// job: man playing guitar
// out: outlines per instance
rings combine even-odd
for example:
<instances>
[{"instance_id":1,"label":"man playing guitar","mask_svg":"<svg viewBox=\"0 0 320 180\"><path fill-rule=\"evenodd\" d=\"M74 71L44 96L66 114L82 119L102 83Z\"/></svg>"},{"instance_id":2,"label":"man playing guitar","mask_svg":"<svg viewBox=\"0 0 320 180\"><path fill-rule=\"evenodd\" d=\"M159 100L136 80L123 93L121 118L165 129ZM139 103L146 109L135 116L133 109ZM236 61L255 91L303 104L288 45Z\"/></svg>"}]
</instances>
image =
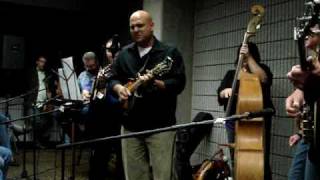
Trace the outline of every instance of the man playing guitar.
<instances>
[{"instance_id":1,"label":"man playing guitar","mask_svg":"<svg viewBox=\"0 0 320 180\"><path fill-rule=\"evenodd\" d=\"M300 65L293 66L291 70L287 75L289 79L293 84L296 88L292 94L286 99L286 110L287 114L291 117L297 118L300 116L302 107L305 103L305 92L304 88L307 84L305 82L317 84L320 82L312 82L307 80L311 77L320 77L320 65L318 56L319 54L318 47L320 44L320 31L319 24L317 24L310 28L311 33L306 37L305 44L305 48L312 51L316 52L316 57L307 57L307 59L316 58L312 63L313 68L309 71L303 71ZM319 179L319 173L316 169L320 166L310 161L308 155L306 154L303 157L307 158L304 169L298 173L299 175L295 174L294 169L298 165L299 161L295 158L301 157L301 153L308 153L308 149L310 148L310 144L303 142L299 142L293 162L289 175L289 179L295 179L297 175L299 180L300 178L305 179Z\"/></svg>"}]
</instances>

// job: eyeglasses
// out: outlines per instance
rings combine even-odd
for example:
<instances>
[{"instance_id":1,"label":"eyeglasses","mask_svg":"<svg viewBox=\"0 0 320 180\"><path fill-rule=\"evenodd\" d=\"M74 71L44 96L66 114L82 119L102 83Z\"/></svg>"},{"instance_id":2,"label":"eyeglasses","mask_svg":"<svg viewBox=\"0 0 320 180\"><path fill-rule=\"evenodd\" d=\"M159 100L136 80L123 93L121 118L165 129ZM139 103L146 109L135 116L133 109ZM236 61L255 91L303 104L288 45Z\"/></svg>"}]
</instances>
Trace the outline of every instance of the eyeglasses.
<instances>
[{"instance_id":1,"label":"eyeglasses","mask_svg":"<svg viewBox=\"0 0 320 180\"><path fill-rule=\"evenodd\" d=\"M46 60L38 60L38 62L42 63L46 63Z\"/></svg>"}]
</instances>

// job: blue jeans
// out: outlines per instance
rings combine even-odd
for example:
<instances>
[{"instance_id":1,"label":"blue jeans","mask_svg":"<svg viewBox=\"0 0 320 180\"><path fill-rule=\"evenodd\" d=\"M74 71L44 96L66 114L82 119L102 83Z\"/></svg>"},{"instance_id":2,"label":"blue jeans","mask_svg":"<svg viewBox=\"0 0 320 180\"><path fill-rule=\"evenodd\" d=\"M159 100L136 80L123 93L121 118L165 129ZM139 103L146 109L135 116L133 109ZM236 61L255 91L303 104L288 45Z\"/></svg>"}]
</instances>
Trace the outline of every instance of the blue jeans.
<instances>
[{"instance_id":1,"label":"blue jeans","mask_svg":"<svg viewBox=\"0 0 320 180\"><path fill-rule=\"evenodd\" d=\"M10 162L12 157L12 153L10 149L10 140L7 127L8 125L6 124L2 125L1 123L0 128L0 180L5 180L6 178L6 173ZM8 120L7 117L0 113L0 123L6 122Z\"/></svg>"},{"instance_id":2,"label":"blue jeans","mask_svg":"<svg viewBox=\"0 0 320 180\"><path fill-rule=\"evenodd\" d=\"M319 172L317 172L317 166L312 163L308 158L309 144L302 140L300 141L299 141L296 147L295 155L294 155L290 169L288 175L288 179L291 180L308 180L319 179Z\"/></svg>"},{"instance_id":3,"label":"blue jeans","mask_svg":"<svg viewBox=\"0 0 320 180\"><path fill-rule=\"evenodd\" d=\"M2 146L10 149L11 148L10 145L10 139L8 131L8 124L4 124L4 125L1 124L0 127L0 146ZM4 116L1 112L0 114L0 123L4 123L5 122L8 120L6 116Z\"/></svg>"},{"instance_id":4,"label":"blue jeans","mask_svg":"<svg viewBox=\"0 0 320 180\"><path fill-rule=\"evenodd\" d=\"M9 165L10 162L12 157L12 153L10 149L2 146L0 146L0 180L4 180L6 179L6 175Z\"/></svg>"}]
</instances>

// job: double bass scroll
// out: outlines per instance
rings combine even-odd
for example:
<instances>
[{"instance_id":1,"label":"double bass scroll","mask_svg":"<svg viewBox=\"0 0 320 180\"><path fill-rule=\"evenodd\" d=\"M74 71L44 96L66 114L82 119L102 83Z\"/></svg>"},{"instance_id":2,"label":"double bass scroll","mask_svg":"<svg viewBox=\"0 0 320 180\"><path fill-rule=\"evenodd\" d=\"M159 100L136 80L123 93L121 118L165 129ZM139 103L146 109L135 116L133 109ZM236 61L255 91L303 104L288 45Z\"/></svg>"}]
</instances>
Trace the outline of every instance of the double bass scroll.
<instances>
[{"instance_id":1,"label":"double bass scroll","mask_svg":"<svg viewBox=\"0 0 320 180\"><path fill-rule=\"evenodd\" d=\"M235 137L235 168L234 173L237 180L264 180L264 124L263 118L252 118L254 119L247 120L243 119L236 122ZM261 84L257 75L244 71L243 64L245 56L244 54L240 54L239 59L232 86L232 94L229 99L226 111L226 116L232 115L232 108L235 102L236 106L236 114L240 114L246 112L257 112L263 110L263 97ZM244 37L242 44L245 45L251 37L255 36L257 29L259 30L265 11L262 5L255 5L251 7L252 17L249 22Z\"/></svg>"}]
</instances>

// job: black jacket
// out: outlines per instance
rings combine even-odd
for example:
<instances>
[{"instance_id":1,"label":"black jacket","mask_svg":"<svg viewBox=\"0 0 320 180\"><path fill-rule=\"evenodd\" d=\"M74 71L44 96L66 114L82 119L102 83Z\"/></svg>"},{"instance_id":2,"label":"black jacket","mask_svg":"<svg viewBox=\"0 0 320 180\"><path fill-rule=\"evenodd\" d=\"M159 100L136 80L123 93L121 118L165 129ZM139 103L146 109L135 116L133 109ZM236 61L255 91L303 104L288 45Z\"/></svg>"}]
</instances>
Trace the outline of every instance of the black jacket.
<instances>
[{"instance_id":1,"label":"black jacket","mask_svg":"<svg viewBox=\"0 0 320 180\"><path fill-rule=\"evenodd\" d=\"M271 91L270 93L273 77L273 75L268 66L264 65L266 64L259 63L259 65L265 72L267 76L267 82L261 84L262 88L263 98L264 108L271 108L275 110L273 103L272 104ZM227 104L229 99L225 98L221 98L219 94L223 90L227 88L232 88L232 85L235 74L235 70L229 70L224 77L218 89L217 88L218 101L220 106L224 105L224 110L226 110ZM232 129L234 128L234 121L229 121L225 124L227 128ZM236 110L236 103L233 103L231 109L231 114L234 114ZM271 123L271 117L266 117L266 118L268 122L266 123Z\"/></svg>"},{"instance_id":2,"label":"black jacket","mask_svg":"<svg viewBox=\"0 0 320 180\"><path fill-rule=\"evenodd\" d=\"M25 97L25 108L28 109L32 108L32 107L36 102L38 94L39 89L40 90L38 86L39 86L38 73L36 68L32 68L27 71L28 80L27 84L28 84L27 90L30 91L31 94ZM56 95L55 92L56 88L55 81L59 78L54 75L55 74L50 73L46 68L45 71L45 83L47 95L51 94L51 97L54 97Z\"/></svg>"},{"instance_id":3,"label":"black jacket","mask_svg":"<svg viewBox=\"0 0 320 180\"><path fill-rule=\"evenodd\" d=\"M159 128L172 125L176 123L175 112L176 111L177 95L182 92L185 86L185 71L183 59L180 53L176 48L165 45L156 39L155 39L154 44L150 52L141 58L140 58L137 45L133 43L125 47L120 53L117 60L112 66L113 76L111 77L110 86L112 89L115 84L126 84L129 78L135 78L138 72L144 74L146 69L150 70L156 65L165 59L166 56L170 56L173 60L173 64L171 70L167 73L159 77L154 78L164 81L166 88L165 90L159 90L155 85L154 87L152 80L147 86L143 86L138 89L142 96L141 98L136 98L133 107L127 112L123 122L125 128L132 131L140 131L142 130Z\"/></svg>"},{"instance_id":4,"label":"black jacket","mask_svg":"<svg viewBox=\"0 0 320 180\"><path fill-rule=\"evenodd\" d=\"M268 66L264 65L266 64L259 63L259 65L265 72L267 76L267 82L260 85L262 85L263 96L264 108L274 108L271 98L271 93L270 91L272 83L273 77L273 75ZM227 102L228 104L228 99L224 98L221 98L219 95L221 91L227 88L232 88L232 83L234 78L235 72L235 70L229 70L224 77L218 89L217 88L218 99L219 105L224 106L224 110L226 110Z\"/></svg>"}]
</instances>

